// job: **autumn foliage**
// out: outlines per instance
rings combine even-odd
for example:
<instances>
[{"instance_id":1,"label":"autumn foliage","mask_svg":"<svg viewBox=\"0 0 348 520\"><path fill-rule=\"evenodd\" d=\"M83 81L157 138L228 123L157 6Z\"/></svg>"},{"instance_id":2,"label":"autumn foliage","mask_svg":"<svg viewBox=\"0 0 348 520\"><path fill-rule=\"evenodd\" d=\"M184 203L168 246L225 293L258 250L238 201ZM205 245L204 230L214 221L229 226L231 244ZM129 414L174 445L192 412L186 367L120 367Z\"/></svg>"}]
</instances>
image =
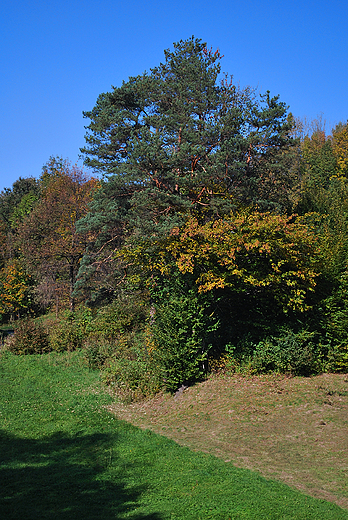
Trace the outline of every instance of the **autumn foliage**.
<instances>
[{"instance_id":1,"label":"autumn foliage","mask_svg":"<svg viewBox=\"0 0 348 520\"><path fill-rule=\"evenodd\" d=\"M0 314L10 317L19 317L21 313L28 309L31 303L30 292L30 279L18 261L14 260L7 264L4 268L0 270Z\"/></svg>"},{"instance_id":2,"label":"autumn foliage","mask_svg":"<svg viewBox=\"0 0 348 520\"><path fill-rule=\"evenodd\" d=\"M275 369L304 374L327 369L347 370L348 322L348 124L338 124L329 136L319 121L306 132L278 96L272 97L268 91L260 96L250 87L241 89L227 75L220 81L222 55L209 51L205 43L192 37L165 51L165 60L159 66L99 96L94 108L83 115L91 121L86 127L85 164L103 176L98 180L87 175L85 171L58 157L49 159L39 179L21 179L0 194L0 312L3 321L26 314L36 315L50 310L71 312L57 330L55 341L61 346L62 330L68 331L62 350L87 342L90 362L105 368L107 382L129 388L133 396L149 391L140 374L151 374L157 390L163 386L172 391L203 377L219 359L227 359L234 369L264 370ZM77 343L73 341L75 326L79 330Z\"/></svg>"},{"instance_id":3,"label":"autumn foliage","mask_svg":"<svg viewBox=\"0 0 348 520\"><path fill-rule=\"evenodd\" d=\"M35 275L38 282L38 289L44 301L67 301L72 309L74 305L72 294L79 264L91 235L79 234L76 229L76 224L88 211L88 206L97 187L97 180L88 178L82 170L65 162L60 168L52 159L47 166L42 181L43 186L41 197L32 211L19 227L17 242L30 268Z\"/></svg>"},{"instance_id":4,"label":"autumn foliage","mask_svg":"<svg viewBox=\"0 0 348 520\"><path fill-rule=\"evenodd\" d=\"M315 239L306 226L296 221L296 217L287 217L265 213L253 212L245 215L241 214L222 220L211 221L203 225L199 225L196 219L191 219L184 227L181 233L177 230L173 230L174 235L178 233L176 240L172 240L167 249L172 254L181 273L194 273L198 275L196 282L199 292L206 292L220 288L228 288L239 291L259 290L272 292L280 306L303 311L306 307L306 297L309 291L314 291L318 274L315 269Z\"/></svg>"}]
</instances>

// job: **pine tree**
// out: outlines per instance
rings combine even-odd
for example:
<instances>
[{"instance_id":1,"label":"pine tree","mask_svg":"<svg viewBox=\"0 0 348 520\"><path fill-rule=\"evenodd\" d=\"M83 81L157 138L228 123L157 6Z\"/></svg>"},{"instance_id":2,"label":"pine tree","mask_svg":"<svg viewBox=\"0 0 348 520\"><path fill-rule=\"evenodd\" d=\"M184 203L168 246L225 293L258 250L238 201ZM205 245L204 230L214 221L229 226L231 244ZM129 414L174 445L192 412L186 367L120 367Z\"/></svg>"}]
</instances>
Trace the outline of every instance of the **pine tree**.
<instances>
[{"instance_id":1,"label":"pine tree","mask_svg":"<svg viewBox=\"0 0 348 520\"><path fill-rule=\"evenodd\" d=\"M104 176L88 216L80 222L80 229L92 229L97 232L95 252L103 248L97 259L110 258L110 249L119 247L127 237L166 237L174 226L180 225L192 214L202 222L220 218L241 206L256 205L264 210L284 211L289 209L288 188L293 180L290 174L291 151L298 144L291 136L293 121L288 115L286 105L268 92L259 98L251 87L239 89L228 76L221 74L221 52L208 49L206 43L193 37L175 44L173 50L166 50L164 62L144 74L131 78L120 86L100 95L93 110L83 113L90 120L86 135L86 145L81 151L85 158L85 164Z\"/></svg>"}]
</instances>

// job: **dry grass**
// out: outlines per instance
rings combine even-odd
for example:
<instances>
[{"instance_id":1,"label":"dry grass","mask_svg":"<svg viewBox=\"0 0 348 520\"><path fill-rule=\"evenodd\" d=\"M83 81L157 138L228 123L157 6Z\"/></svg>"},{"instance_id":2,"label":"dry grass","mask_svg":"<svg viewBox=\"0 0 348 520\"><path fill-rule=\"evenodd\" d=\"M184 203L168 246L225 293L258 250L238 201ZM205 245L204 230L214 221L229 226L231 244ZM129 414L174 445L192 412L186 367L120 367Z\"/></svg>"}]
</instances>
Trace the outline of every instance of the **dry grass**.
<instances>
[{"instance_id":1,"label":"dry grass","mask_svg":"<svg viewBox=\"0 0 348 520\"><path fill-rule=\"evenodd\" d=\"M309 378L275 376L258 376L249 378L238 376L215 376L203 383L188 389L176 396L163 395L145 402L128 405L115 404L108 408L119 417L145 429L150 429L192 449L211 453L240 467L256 470L266 477L274 478L315 497L329 500L348 510L348 375L325 374Z\"/></svg>"}]
</instances>

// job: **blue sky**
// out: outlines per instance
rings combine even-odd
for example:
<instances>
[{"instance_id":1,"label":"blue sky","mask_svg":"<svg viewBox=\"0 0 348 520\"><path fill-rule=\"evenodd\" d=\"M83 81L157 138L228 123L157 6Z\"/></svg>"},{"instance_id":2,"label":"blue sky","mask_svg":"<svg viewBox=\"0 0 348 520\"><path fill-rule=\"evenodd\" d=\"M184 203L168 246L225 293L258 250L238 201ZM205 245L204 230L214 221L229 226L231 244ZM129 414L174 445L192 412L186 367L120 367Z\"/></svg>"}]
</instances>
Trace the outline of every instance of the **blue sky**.
<instances>
[{"instance_id":1,"label":"blue sky","mask_svg":"<svg viewBox=\"0 0 348 520\"><path fill-rule=\"evenodd\" d=\"M20 177L39 176L43 165L52 155L70 159L74 163L78 161L79 149L84 145L84 126L89 122L82 117L82 111L92 109L99 94L119 85L125 80L159 64L164 59L163 50L172 47L172 43L195 35L223 54L222 69L233 76L240 85L258 87L261 92L268 90L290 106L291 111L296 117L313 119L322 114L329 127L348 119L348 3L342 0L318 1L233 0L216 2L203 0L167 2L157 0L139 1L97 0L0 1L0 101L1 105L0 166L0 190L9 186Z\"/></svg>"}]
</instances>

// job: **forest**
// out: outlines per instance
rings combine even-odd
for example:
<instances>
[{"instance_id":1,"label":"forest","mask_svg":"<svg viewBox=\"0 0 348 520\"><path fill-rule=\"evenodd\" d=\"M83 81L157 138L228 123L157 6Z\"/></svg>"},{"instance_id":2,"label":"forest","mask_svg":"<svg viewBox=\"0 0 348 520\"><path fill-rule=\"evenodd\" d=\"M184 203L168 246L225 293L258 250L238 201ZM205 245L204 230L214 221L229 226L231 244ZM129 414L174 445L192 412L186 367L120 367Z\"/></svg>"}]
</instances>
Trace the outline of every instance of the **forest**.
<instances>
[{"instance_id":1,"label":"forest","mask_svg":"<svg viewBox=\"0 0 348 520\"><path fill-rule=\"evenodd\" d=\"M81 152L86 170L58 156L49 158L37 178L24 176L0 193L0 318L3 329L14 327L14 334L6 339L7 348L17 355L83 349L89 366L101 370L103 380L126 400L137 400L163 390L174 392L182 385L188 386L207 377L210 372L230 371L251 374L273 372L301 375L348 371L348 122L341 122L328 132L321 117L311 122L300 120L278 96L249 87L241 88L232 76L222 73L222 55L194 36L165 51L163 63L100 94L93 109L83 113L87 121L84 147Z\"/></svg>"}]
</instances>

